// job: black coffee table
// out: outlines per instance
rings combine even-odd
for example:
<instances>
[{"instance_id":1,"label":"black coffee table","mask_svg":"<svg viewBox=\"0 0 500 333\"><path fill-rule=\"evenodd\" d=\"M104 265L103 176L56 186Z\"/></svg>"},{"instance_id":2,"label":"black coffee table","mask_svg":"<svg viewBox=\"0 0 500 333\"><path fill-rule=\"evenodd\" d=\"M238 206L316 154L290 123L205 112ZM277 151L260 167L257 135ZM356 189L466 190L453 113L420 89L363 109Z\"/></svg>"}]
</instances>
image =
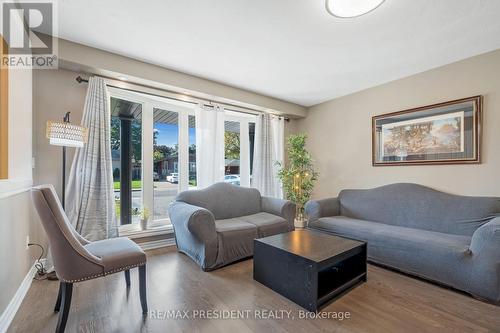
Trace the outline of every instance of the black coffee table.
<instances>
[{"instance_id":1,"label":"black coffee table","mask_svg":"<svg viewBox=\"0 0 500 333\"><path fill-rule=\"evenodd\" d=\"M366 243L358 241L310 230L298 230L254 240L253 274L254 279L310 311L316 311L354 287L367 280L367 259Z\"/></svg>"}]
</instances>

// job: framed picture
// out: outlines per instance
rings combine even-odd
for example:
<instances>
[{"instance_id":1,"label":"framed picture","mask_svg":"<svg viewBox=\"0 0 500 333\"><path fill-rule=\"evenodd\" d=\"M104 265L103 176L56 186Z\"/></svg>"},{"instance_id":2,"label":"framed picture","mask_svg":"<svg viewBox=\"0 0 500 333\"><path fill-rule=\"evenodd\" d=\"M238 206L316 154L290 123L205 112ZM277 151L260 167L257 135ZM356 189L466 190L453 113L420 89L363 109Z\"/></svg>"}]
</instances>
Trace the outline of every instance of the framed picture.
<instances>
[{"instance_id":1,"label":"framed picture","mask_svg":"<svg viewBox=\"0 0 500 333\"><path fill-rule=\"evenodd\" d=\"M453 164L480 163L480 140L482 105L482 95L473 97L386 114L372 117L372 162L374 166L406 165Z\"/></svg>"},{"instance_id":2,"label":"framed picture","mask_svg":"<svg viewBox=\"0 0 500 333\"><path fill-rule=\"evenodd\" d=\"M9 93L8 84L8 68L0 63L0 179L8 179L8 97ZM0 34L0 60L7 54L7 45L2 36Z\"/></svg>"}]
</instances>

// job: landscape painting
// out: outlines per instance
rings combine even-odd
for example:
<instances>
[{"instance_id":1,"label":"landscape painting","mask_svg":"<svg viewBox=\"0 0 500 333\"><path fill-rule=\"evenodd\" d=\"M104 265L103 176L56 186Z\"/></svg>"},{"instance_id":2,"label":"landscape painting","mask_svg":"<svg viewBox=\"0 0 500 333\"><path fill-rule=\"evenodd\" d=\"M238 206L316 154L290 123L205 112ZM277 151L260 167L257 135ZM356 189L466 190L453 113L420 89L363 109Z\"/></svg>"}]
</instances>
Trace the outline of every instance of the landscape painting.
<instances>
[{"instance_id":1,"label":"landscape painting","mask_svg":"<svg viewBox=\"0 0 500 333\"><path fill-rule=\"evenodd\" d=\"M382 144L384 157L388 156L403 157L410 155L449 153L464 152L464 111L454 113L428 117L382 125Z\"/></svg>"},{"instance_id":2,"label":"landscape painting","mask_svg":"<svg viewBox=\"0 0 500 333\"><path fill-rule=\"evenodd\" d=\"M400 111L374 116L372 120L372 166L450 164L480 163L480 145L482 104L483 96L475 96L467 98Z\"/></svg>"}]
</instances>

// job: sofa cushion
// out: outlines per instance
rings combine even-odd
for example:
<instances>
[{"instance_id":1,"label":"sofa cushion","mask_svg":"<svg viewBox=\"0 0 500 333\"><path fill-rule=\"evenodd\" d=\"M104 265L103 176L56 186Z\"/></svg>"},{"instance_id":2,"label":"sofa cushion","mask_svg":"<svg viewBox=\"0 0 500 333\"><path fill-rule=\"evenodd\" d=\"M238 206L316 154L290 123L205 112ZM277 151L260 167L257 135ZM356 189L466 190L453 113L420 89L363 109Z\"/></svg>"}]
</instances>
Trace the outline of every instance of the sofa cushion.
<instances>
[{"instance_id":1,"label":"sofa cushion","mask_svg":"<svg viewBox=\"0 0 500 333\"><path fill-rule=\"evenodd\" d=\"M400 183L388 185L372 189L360 190L344 190L339 193L340 209L340 215L346 216L357 219L379 222L396 226L407 227L458 235L472 236L475 230L493 218L500 215L500 198L488 197L474 197L454 195L435 190L431 188L415 184Z\"/></svg>"},{"instance_id":2,"label":"sofa cushion","mask_svg":"<svg viewBox=\"0 0 500 333\"><path fill-rule=\"evenodd\" d=\"M390 225L369 221L354 219L342 216L325 217L310 223L310 227L331 232L341 236L366 241L368 245L368 256L370 260L389 266L394 267L409 273L445 283L451 286L458 287L463 284L468 275L461 273L465 261L469 261L471 255L469 249L471 237L447 234L436 232Z\"/></svg>"},{"instance_id":3,"label":"sofa cushion","mask_svg":"<svg viewBox=\"0 0 500 333\"><path fill-rule=\"evenodd\" d=\"M222 266L237 260L248 257L253 255L253 240L258 237L257 227L253 224L247 222L240 218L232 218L230 219L216 220L215 225L218 241L218 245L217 266Z\"/></svg>"},{"instance_id":4,"label":"sofa cushion","mask_svg":"<svg viewBox=\"0 0 500 333\"><path fill-rule=\"evenodd\" d=\"M247 222L240 217L235 218L225 219L215 221L215 226L216 232L221 232L234 231L250 229L256 229L256 226L252 224Z\"/></svg>"},{"instance_id":5,"label":"sofa cushion","mask_svg":"<svg viewBox=\"0 0 500 333\"><path fill-rule=\"evenodd\" d=\"M287 221L283 218L279 216L265 212L261 212L256 214L248 215L239 218L243 220L256 226L258 230L258 237L264 237L269 236L285 232L288 232L288 225Z\"/></svg>"}]
</instances>

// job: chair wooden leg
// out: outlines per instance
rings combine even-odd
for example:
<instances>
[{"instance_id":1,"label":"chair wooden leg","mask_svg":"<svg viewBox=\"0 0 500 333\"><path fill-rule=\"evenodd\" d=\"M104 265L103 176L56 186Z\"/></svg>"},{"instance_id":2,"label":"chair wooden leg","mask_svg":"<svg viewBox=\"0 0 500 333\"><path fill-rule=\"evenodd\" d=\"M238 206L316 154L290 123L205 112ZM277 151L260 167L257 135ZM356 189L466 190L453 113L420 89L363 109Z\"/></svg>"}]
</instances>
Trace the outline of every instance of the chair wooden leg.
<instances>
[{"instance_id":1,"label":"chair wooden leg","mask_svg":"<svg viewBox=\"0 0 500 333\"><path fill-rule=\"evenodd\" d=\"M63 288L62 283L62 281L59 285L59 289L57 298L56 303L54 308L54 312L59 312L61 303L62 291Z\"/></svg>"},{"instance_id":2,"label":"chair wooden leg","mask_svg":"<svg viewBox=\"0 0 500 333\"><path fill-rule=\"evenodd\" d=\"M66 325L70 308L72 295L73 283L61 282L60 288L62 289L61 300L62 310L59 314L58 320L56 328L56 333L64 333Z\"/></svg>"},{"instance_id":3,"label":"chair wooden leg","mask_svg":"<svg viewBox=\"0 0 500 333\"><path fill-rule=\"evenodd\" d=\"M139 286L140 298L142 310L143 315L147 314L148 310L146 292L146 265L141 265L143 266L139 266Z\"/></svg>"},{"instance_id":4,"label":"chair wooden leg","mask_svg":"<svg viewBox=\"0 0 500 333\"><path fill-rule=\"evenodd\" d=\"M129 288L131 284L130 281L130 270L126 270L124 271L126 283L127 288L128 286Z\"/></svg>"}]
</instances>

